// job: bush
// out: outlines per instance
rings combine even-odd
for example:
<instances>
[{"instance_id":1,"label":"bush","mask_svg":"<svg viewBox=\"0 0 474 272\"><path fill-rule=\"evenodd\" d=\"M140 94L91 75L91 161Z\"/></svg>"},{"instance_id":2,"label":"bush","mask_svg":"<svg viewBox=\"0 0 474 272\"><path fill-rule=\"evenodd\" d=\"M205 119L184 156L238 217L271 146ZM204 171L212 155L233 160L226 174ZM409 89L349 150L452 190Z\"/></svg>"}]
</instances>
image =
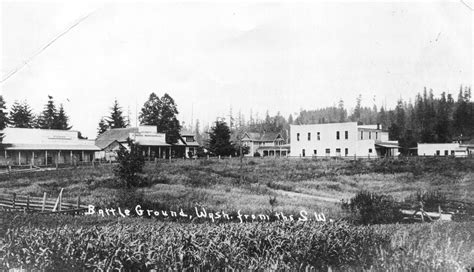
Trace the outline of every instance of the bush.
<instances>
[{"instance_id":1,"label":"bush","mask_svg":"<svg viewBox=\"0 0 474 272\"><path fill-rule=\"evenodd\" d=\"M353 215L349 218L356 223L367 225L368 224L385 224L399 222L402 220L403 216L400 210L400 204L395 201L391 196L384 195L380 195L366 191L358 192L355 197L351 198L349 202L342 201L342 208L351 212Z\"/></svg>"},{"instance_id":2,"label":"bush","mask_svg":"<svg viewBox=\"0 0 474 272\"><path fill-rule=\"evenodd\" d=\"M254 153L253 156L254 157L261 157L261 155L258 151Z\"/></svg>"},{"instance_id":3,"label":"bush","mask_svg":"<svg viewBox=\"0 0 474 272\"><path fill-rule=\"evenodd\" d=\"M142 172L145 162L145 160L139 147L136 143L135 145L129 137L127 141L130 150L128 150L121 145L120 149L117 154L118 156L118 166L114 168L114 172L117 177L126 182L127 187L130 188L139 186L142 182L143 178L138 175L138 173Z\"/></svg>"}]
</instances>

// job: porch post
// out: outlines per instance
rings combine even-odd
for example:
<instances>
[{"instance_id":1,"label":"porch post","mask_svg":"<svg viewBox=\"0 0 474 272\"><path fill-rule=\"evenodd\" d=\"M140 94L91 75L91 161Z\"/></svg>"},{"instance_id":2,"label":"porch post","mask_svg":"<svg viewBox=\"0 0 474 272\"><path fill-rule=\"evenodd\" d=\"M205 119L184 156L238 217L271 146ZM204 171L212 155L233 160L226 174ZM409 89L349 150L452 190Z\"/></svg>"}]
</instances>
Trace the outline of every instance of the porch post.
<instances>
[{"instance_id":1,"label":"porch post","mask_svg":"<svg viewBox=\"0 0 474 272\"><path fill-rule=\"evenodd\" d=\"M34 151L32 151L32 158L31 165L34 165L35 155Z\"/></svg>"},{"instance_id":2,"label":"porch post","mask_svg":"<svg viewBox=\"0 0 474 272\"><path fill-rule=\"evenodd\" d=\"M21 165L21 152L19 149L18 153L19 157L19 160L18 165Z\"/></svg>"},{"instance_id":3,"label":"porch post","mask_svg":"<svg viewBox=\"0 0 474 272\"><path fill-rule=\"evenodd\" d=\"M161 147L159 146L158 158L161 158Z\"/></svg>"},{"instance_id":4,"label":"porch post","mask_svg":"<svg viewBox=\"0 0 474 272\"><path fill-rule=\"evenodd\" d=\"M48 163L47 158L47 154L48 156L47 150L45 150L45 165L49 164Z\"/></svg>"},{"instance_id":5,"label":"porch post","mask_svg":"<svg viewBox=\"0 0 474 272\"><path fill-rule=\"evenodd\" d=\"M72 166L73 163L73 152L71 149L70 154L70 162Z\"/></svg>"},{"instance_id":6,"label":"porch post","mask_svg":"<svg viewBox=\"0 0 474 272\"><path fill-rule=\"evenodd\" d=\"M149 161L151 161L151 148L152 147L148 146L148 153Z\"/></svg>"},{"instance_id":7,"label":"porch post","mask_svg":"<svg viewBox=\"0 0 474 272\"><path fill-rule=\"evenodd\" d=\"M85 158L84 154L84 150L81 151L82 155L82 161L86 161Z\"/></svg>"},{"instance_id":8,"label":"porch post","mask_svg":"<svg viewBox=\"0 0 474 272\"><path fill-rule=\"evenodd\" d=\"M57 166L60 162L60 153L61 155L60 150L58 150L57 161L56 159L57 164L56 162Z\"/></svg>"}]
</instances>

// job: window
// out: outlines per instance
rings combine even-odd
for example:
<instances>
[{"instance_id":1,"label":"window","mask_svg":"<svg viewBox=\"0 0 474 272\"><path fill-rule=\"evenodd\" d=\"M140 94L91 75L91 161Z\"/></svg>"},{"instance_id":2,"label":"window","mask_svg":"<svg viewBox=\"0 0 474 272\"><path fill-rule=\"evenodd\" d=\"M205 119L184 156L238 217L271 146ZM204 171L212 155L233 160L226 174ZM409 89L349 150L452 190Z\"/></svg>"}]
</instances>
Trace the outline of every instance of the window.
<instances>
[{"instance_id":1,"label":"window","mask_svg":"<svg viewBox=\"0 0 474 272\"><path fill-rule=\"evenodd\" d=\"M315 148L314 152L314 155L317 155L317 150Z\"/></svg>"},{"instance_id":2,"label":"window","mask_svg":"<svg viewBox=\"0 0 474 272\"><path fill-rule=\"evenodd\" d=\"M445 150L444 153L445 156L448 156L449 155L449 151L447 150Z\"/></svg>"},{"instance_id":3,"label":"window","mask_svg":"<svg viewBox=\"0 0 474 272\"><path fill-rule=\"evenodd\" d=\"M372 153L372 149L367 150L370 152L368 153Z\"/></svg>"},{"instance_id":4,"label":"window","mask_svg":"<svg viewBox=\"0 0 474 272\"><path fill-rule=\"evenodd\" d=\"M436 153L437 156L441 155L440 154L440 150L437 150Z\"/></svg>"},{"instance_id":5,"label":"window","mask_svg":"<svg viewBox=\"0 0 474 272\"><path fill-rule=\"evenodd\" d=\"M345 138L347 141L348 137L348 131L345 131Z\"/></svg>"},{"instance_id":6,"label":"window","mask_svg":"<svg viewBox=\"0 0 474 272\"><path fill-rule=\"evenodd\" d=\"M371 132L369 130L368 138L371 139Z\"/></svg>"},{"instance_id":7,"label":"window","mask_svg":"<svg viewBox=\"0 0 474 272\"><path fill-rule=\"evenodd\" d=\"M451 155L454 156L455 154L454 150L451 150Z\"/></svg>"},{"instance_id":8,"label":"window","mask_svg":"<svg viewBox=\"0 0 474 272\"><path fill-rule=\"evenodd\" d=\"M360 139L363 140L363 131L361 131L360 135Z\"/></svg>"},{"instance_id":9,"label":"window","mask_svg":"<svg viewBox=\"0 0 474 272\"><path fill-rule=\"evenodd\" d=\"M340 156L341 154L341 149L340 148L336 148L336 156Z\"/></svg>"},{"instance_id":10,"label":"window","mask_svg":"<svg viewBox=\"0 0 474 272\"><path fill-rule=\"evenodd\" d=\"M317 132L317 140L320 140L320 132Z\"/></svg>"},{"instance_id":11,"label":"window","mask_svg":"<svg viewBox=\"0 0 474 272\"><path fill-rule=\"evenodd\" d=\"M305 157L305 149L302 149L302 156Z\"/></svg>"},{"instance_id":12,"label":"window","mask_svg":"<svg viewBox=\"0 0 474 272\"><path fill-rule=\"evenodd\" d=\"M330 154L330 150L328 147L325 151L327 156L328 155Z\"/></svg>"},{"instance_id":13,"label":"window","mask_svg":"<svg viewBox=\"0 0 474 272\"><path fill-rule=\"evenodd\" d=\"M378 132L375 132L375 139L378 139Z\"/></svg>"},{"instance_id":14,"label":"window","mask_svg":"<svg viewBox=\"0 0 474 272\"><path fill-rule=\"evenodd\" d=\"M297 141L301 140L300 139L300 133L297 133L296 137L297 135Z\"/></svg>"},{"instance_id":15,"label":"window","mask_svg":"<svg viewBox=\"0 0 474 272\"><path fill-rule=\"evenodd\" d=\"M349 152L348 148L345 148L345 156L348 156Z\"/></svg>"},{"instance_id":16,"label":"window","mask_svg":"<svg viewBox=\"0 0 474 272\"><path fill-rule=\"evenodd\" d=\"M336 131L336 139L339 140L340 138L340 132L338 131Z\"/></svg>"},{"instance_id":17,"label":"window","mask_svg":"<svg viewBox=\"0 0 474 272\"><path fill-rule=\"evenodd\" d=\"M311 133L308 133L308 141L312 140L311 139Z\"/></svg>"}]
</instances>

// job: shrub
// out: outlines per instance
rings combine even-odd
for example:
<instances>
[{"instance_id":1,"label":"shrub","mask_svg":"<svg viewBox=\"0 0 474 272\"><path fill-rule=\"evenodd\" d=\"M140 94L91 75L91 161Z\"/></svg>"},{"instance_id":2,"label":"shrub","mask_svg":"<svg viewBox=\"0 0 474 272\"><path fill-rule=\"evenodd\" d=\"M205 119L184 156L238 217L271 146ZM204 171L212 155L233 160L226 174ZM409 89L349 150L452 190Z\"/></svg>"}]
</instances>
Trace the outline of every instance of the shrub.
<instances>
[{"instance_id":1,"label":"shrub","mask_svg":"<svg viewBox=\"0 0 474 272\"><path fill-rule=\"evenodd\" d=\"M117 161L118 159L119 165L114 168L114 172L117 177L125 181L128 188L139 186L141 182L141 178L138 173L142 172L145 162L145 160L138 145L133 143L131 139L129 138L126 140L130 150L128 150L121 145L120 149L117 154L118 156Z\"/></svg>"},{"instance_id":2,"label":"shrub","mask_svg":"<svg viewBox=\"0 0 474 272\"><path fill-rule=\"evenodd\" d=\"M261 154L258 152L254 152L253 157L261 157Z\"/></svg>"},{"instance_id":3,"label":"shrub","mask_svg":"<svg viewBox=\"0 0 474 272\"><path fill-rule=\"evenodd\" d=\"M366 191L361 191L348 202L342 201L342 207L344 210L348 210L352 213L352 217L350 219L356 223L365 224L383 224L399 222L403 217L403 216L400 210L400 206L391 196L381 195Z\"/></svg>"}]
</instances>

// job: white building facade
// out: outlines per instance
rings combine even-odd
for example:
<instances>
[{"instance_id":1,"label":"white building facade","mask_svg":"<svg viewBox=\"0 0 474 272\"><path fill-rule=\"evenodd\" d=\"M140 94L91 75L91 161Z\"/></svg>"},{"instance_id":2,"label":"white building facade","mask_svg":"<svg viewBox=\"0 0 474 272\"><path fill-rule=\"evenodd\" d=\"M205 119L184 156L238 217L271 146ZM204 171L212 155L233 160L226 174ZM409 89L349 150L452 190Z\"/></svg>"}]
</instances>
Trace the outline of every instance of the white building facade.
<instances>
[{"instance_id":1,"label":"white building facade","mask_svg":"<svg viewBox=\"0 0 474 272\"><path fill-rule=\"evenodd\" d=\"M315 124L305 125L290 125L291 141L290 148L292 156L309 157L364 157L371 158L390 156L396 156L399 154L398 150L399 146L397 141L389 141L389 136L387 131L383 131L379 125L369 125L363 126L359 125L355 122L348 122L344 123Z\"/></svg>"},{"instance_id":2,"label":"white building facade","mask_svg":"<svg viewBox=\"0 0 474 272\"><path fill-rule=\"evenodd\" d=\"M465 157L468 155L468 151L467 147L463 147L458 143L417 143L418 152L418 156L446 156Z\"/></svg>"}]
</instances>

